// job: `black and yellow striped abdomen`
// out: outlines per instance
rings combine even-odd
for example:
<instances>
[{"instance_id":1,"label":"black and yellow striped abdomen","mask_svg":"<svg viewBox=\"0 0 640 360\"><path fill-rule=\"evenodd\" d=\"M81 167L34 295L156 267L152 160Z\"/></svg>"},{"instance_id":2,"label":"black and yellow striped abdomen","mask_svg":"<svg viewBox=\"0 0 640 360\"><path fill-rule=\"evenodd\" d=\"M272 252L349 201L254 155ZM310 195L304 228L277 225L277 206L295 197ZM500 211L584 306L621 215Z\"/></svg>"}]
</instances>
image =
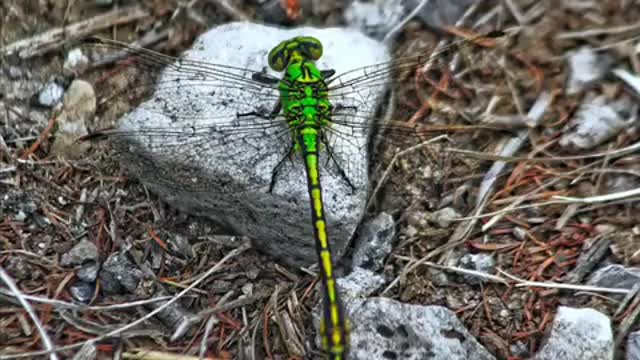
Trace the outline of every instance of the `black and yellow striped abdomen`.
<instances>
[{"instance_id":1,"label":"black and yellow striped abdomen","mask_svg":"<svg viewBox=\"0 0 640 360\"><path fill-rule=\"evenodd\" d=\"M316 250L320 261L321 279L324 290L323 297L323 314L320 327L323 348L329 353L332 359L338 360L345 359L348 342L349 325L340 301L333 269L333 262L327 232L322 195L322 189L320 181L318 134L317 130L313 128L305 128L300 131L299 137L307 175L308 192L311 202L311 216L316 242Z\"/></svg>"}]
</instances>

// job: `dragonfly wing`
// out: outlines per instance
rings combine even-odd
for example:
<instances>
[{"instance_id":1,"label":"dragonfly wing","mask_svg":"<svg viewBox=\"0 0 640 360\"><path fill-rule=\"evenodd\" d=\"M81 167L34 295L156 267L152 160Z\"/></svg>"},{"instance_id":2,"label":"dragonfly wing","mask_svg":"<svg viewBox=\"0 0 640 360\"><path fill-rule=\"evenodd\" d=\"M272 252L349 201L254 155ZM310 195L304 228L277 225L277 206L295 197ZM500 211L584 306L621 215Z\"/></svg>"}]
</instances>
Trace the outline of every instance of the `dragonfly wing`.
<instances>
[{"instance_id":1,"label":"dragonfly wing","mask_svg":"<svg viewBox=\"0 0 640 360\"><path fill-rule=\"evenodd\" d=\"M272 170L285 155L291 142L284 120L279 117L268 117L278 101L278 92L274 85L266 84L253 80L254 70L206 62L206 52L191 50L181 58L176 58L149 50L110 40L94 39L83 46L98 53L108 51L122 54L126 57L127 85L112 92L110 82L96 81L108 89L106 96L110 105L119 101L131 103L132 94L139 89L154 89L153 96L124 117L120 122L118 130L102 132L102 138L111 138L116 151L131 170L145 182L183 191L220 193L237 192L268 187Z\"/></svg>"}]
</instances>

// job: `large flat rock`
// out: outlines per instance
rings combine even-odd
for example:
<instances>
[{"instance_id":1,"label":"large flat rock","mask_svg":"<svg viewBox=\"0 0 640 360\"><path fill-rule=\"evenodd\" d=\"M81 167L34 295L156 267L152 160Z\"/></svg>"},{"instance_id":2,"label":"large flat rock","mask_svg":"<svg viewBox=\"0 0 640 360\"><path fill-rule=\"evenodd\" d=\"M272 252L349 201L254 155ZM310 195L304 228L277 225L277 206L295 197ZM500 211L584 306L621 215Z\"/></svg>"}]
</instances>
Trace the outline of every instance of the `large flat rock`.
<instances>
[{"instance_id":1,"label":"large flat rock","mask_svg":"<svg viewBox=\"0 0 640 360\"><path fill-rule=\"evenodd\" d=\"M124 131L137 131L137 135L123 137L116 143L125 164L149 189L158 194L170 204L188 212L212 218L251 238L256 247L291 265L307 266L316 262L305 174L301 154L295 154L285 162L272 193L267 192L273 170L289 149L291 139L283 120L237 117L238 113L257 112L268 114L277 102L276 90L242 80L267 67L267 53L281 41L299 35L318 37L324 45L324 55L317 63L320 69L335 69L337 74L368 65L389 61L390 56L386 47L354 30L336 28L322 29L310 28L282 29L247 23L233 23L217 27L200 36L182 58L235 67L226 69L214 66L200 67L186 75L175 67L166 69L153 96L123 119L119 128ZM356 188L352 190L338 173L334 161L328 161L327 150L321 154L321 179L329 237L334 253L342 254L364 211L368 180L367 127L356 130L336 124L327 135L336 159ZM358 107L350 110L361 125L369 122L372 111L383 98L383 86L361 87L353 91L343 87L333 104ZM356 71L339 77L343 83L350 78L363 75L363 71ZM269 74L280 78L281 74L268 70ZM376 84L382 83L387 79L378 79Z\"/></svg>"},{"instance_id":2,"label":"large flat rock","mask_svg":"<svg viewBox=\"0 0 640 360\"><path fill-rule=\"evenodd\" d=\"M348 311L353 324L353 329L351 335L350 359L358 360L379 359L444 360L491 360L495 359L466 329L452 311L440 306L426 306L405 304L386 298L371 298L364 300L352 300L348 306Z\"/></svg>"}]
</instances>

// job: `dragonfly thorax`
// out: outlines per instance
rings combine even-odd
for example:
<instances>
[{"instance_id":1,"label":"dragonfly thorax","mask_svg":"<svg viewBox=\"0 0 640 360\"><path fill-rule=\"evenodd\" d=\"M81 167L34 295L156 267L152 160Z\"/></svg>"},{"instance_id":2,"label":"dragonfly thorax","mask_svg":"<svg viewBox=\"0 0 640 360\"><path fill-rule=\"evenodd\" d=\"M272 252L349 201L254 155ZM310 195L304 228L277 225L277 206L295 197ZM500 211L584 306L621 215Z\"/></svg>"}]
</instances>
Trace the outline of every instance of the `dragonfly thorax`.
<instances>
[{"instance_id":1,"label":"dragonfly thorax","mask_svg":"<svg viewBox=\"0 0 640 360\"><path fill-rule=\"evenodd\" d=\"M303 127L312 127L320 131L323 126L328 125L330 121L331 111L333 107L328 98L326 84L321 80L313 82L291 82L283 80L280 87L280 99L282 106L282 113L292 131L296 131Z\"/></svg>"},{"instance_id":2,"label":"dragonfly thorax","mask_svg":"<svg viewBox=\"0 0 640 360\"><path fill-rule=\"evenodd\" d=\"M269 66L276 71L284 71L284 75L279 84L280 100L282 107L282 114L286 120L292 133L293 138L298 142L301 135L309 136L314 134L318 135L322 128L330 123L331 111L333 107L329 101L327 87L324 77L323 72L319 70L314 61L322 55L322 46L317 39L310 37L296 37L281 43L272 50L269 55Z\"/></svg>"}]
</instances>

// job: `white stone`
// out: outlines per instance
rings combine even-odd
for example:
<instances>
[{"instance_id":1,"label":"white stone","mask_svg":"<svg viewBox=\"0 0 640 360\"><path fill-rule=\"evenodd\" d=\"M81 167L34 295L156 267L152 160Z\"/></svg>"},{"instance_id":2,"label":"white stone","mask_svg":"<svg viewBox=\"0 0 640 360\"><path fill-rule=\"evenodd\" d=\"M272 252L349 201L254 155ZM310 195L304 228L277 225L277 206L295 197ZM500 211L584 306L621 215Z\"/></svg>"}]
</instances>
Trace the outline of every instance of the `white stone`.
<instances>
[{"instance_id":1,"label":"white stone","mask_svg":"<svg viewBox=\"0 0 640 360\"><path fill-rule=\"evenodd\" d=\"M182 131L183 136L149 136L127 137L119 146L125 153L124 160L145 185L162 196L171 204L189 212L214 218L253 240L256 247L290 264L307 265L317 262L304 167L300 153L285 161L271 194L267 193L273 169L287 155L291 142L284 120L238 118L236 114L257 111L267 114L275 107L279 92L250 80L252 75L267 67L267 54L280 42L298 35L314 36L324 44L324 55L317 61L318 69L333 69L337 72L329 86L344 85L340 90L329 92L334 105L357 106L358 113L342 121L358 121L363 125L354 136L354 129L334 124L327 136L340 165L356 188L354 193L328 159L327 151L321 152L320 169L329 239L335 254L342 254L363 214L367 192L368 155L366 145L374 110L384 97L384 87L365 85L355 88L346 85L348 79L365 74L360 70L340 76L347 71L391 60L389 52L382 44L354 30L338 28L319 29L309 27L283 29L248 23L232 23L217 27L202 35L182 57L186 59L231 66L235 69L216 67L194 69L189 79L174 68L167 68L153 97L126 117L119 128L125 131L162 130L164 134ZM194 132L205 132L196 145L190 134ZM240 131L231 135L220 132L220 127ZM377 84L385 84L388 74L378 79ZM282 74L267 69L270 75L281 78ZM243 80L229 80L229 74ZM245 130L247 123L254 128L250 131Z\"/></svg>"}]
</instances>

